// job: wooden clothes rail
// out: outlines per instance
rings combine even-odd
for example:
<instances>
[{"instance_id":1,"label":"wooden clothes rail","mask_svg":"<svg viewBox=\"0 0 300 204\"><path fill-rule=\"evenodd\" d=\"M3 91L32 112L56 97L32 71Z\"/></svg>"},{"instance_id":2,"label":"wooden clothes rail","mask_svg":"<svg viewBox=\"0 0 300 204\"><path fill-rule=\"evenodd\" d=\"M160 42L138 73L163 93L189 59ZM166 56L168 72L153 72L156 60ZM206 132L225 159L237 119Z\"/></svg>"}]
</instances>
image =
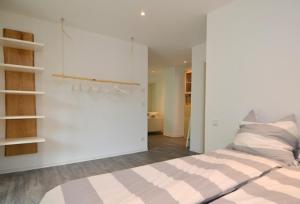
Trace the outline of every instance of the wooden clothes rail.
<instances>
[{"instance_id":1,"label":"wooden clothes rail","mask_svg":"<svg viewBox=\"0 0 300 204\"><path fill-rule=\"evenodd\" d=\"M61 78L66 79L81 80L85 81L89 81L103 83L117 84L121 85L125 85L140 86L140 83L131 82L123 81L106 80L103 80L91 78L78 76L73 76L61 74L52 74L53 77Z\"/></svg>"}]
</instances>

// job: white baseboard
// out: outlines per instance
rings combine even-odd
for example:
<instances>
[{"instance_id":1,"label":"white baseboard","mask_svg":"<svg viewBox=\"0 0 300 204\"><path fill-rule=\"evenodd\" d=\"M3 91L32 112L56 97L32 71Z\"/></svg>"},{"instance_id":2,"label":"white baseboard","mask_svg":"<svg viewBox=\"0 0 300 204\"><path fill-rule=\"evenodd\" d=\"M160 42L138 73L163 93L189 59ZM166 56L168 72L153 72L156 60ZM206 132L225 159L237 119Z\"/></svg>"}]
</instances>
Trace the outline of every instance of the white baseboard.
<instances>
[{"instance_id":1,"label":"white baseboard","mask_svg":"<svg viewBox=\"0 0 300 204\"><path fill-rule=\"evenodd\" d=\"M29 166L20 168L16 168L6 169L0 170L0 174L14 173L18 172L27 171L31 170L44 168L58 166L63 165L76 163L94 160L119 156L136 153L148 151L148 148L141 148L143 149L138 149L133 151L123 152L111 154L101 155L95 157L91 157L83 158L61 162L52 163L37 165L33 166Z\"/></svg>"},{"instance_id":2,"label":"white baseboard","mask_svg":"<svg viewBox=\"0 0 300 204\"><path fill-rule=\"evenodd\" d=\"M185 136L181 135L168 135L164 134L164 136L172 138L181 138L179 137L183 138Z\"/></svg>"},{"instance_id":3,"label":"white baseboard","mask_svg":"<svg viewBox=\"0 0 300 204\"><path fill-rule=\"evenodd\" d=\"M193 148L194 147L190 147L190 151L197 153L203 154L202 153L204 152L202 150Z\"/></svg>"}]
</instances>

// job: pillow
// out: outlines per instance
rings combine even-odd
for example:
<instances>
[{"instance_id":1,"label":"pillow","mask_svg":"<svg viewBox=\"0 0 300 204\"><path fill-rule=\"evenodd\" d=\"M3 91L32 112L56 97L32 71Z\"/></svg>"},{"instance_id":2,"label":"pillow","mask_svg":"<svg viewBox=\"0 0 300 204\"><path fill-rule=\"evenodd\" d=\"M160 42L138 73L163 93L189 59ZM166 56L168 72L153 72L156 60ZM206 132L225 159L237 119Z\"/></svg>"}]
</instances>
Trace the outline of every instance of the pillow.
<instances>
[{"instance_id":1,"label":"pillow","mask_svg":"<svg viewBox=\"0 0 300 204\"><path fill-rule=\"evenodd\" d=\"M284 163L288 165L292 165L297 164L295 158L297 158L298 138L298 130L295 117L293 114L280 120L276 122L270 123L262 123L256 121L256 117L254 111L251 111L243 121L241 122L239 131L238 132L231 147L232 149L252 154L258 155L277 160Z\"/></svg>"},{"instance_id":2,"label":"pillow","mask_svg":"<svg viewBox=\"0 0 300 204\"><path fill-rule=\"evenodd\" d=\"M247 116L246 116L242 122L256 122L257 121L255 112L253 110L249 112Z\"/></svg>"}]
</instances>

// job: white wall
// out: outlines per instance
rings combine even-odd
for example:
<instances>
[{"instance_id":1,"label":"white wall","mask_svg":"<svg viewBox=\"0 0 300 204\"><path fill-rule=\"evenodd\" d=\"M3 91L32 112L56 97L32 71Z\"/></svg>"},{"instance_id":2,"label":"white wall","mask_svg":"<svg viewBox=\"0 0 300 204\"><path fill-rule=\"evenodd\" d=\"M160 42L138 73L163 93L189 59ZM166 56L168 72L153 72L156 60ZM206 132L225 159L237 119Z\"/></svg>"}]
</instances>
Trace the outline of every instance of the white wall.
<instances>
[{"instance_id":1,"label":"white wall","mask_svg":"<svg viewBox=\"0 0 300 204\"><path fill-rule=\"evenodd\" d=\"M0 28L9 28L35 33L35 40L46 44L43 52L36 55L36 65L46 67L45 71L37 76L37 88L46 92L45 96L39 96L37 108L39 113L45 115L47 119L38 121L38 131L41 136L46 138L47 142L39 145L39 150L37 154L9 157L5 157L1 146L0 167L0 173L61 164L147 150L147 94L148 54L146 45L134 44L134 53L132 66L130 58L130 43L93 33L88 32L74 28L65 27L72 39L66 39L65 46L65 73L103 79L134 81L141 83L141 88L124 88L130 93L126 96L118 96L100 93L73 92L71 86L80 82L56 79L51 77L51 73L59 73L62 69L62 58L60 25L40 20L3 12L0 12ZM0 137L4 137L5 130L4 121L0 122ZM4 98L2 95L0 99L1 115L4 114ZM0 88L4 88L4 80L2 71ZM3 58L1 49L1 61Z\"/></svg>"},{"instance_id":2,"label":"white wall","mask_svg":"<svg viewBox=\"0 0 300 204\"><path fill-rule=\"evenodd\" d=\"M204 116L205 112L204 108L205 96L205 71L206 49L206 44L201 44L192 48L192 99L191 116L191 120L190 125L191 123L190 138L190 150L196 152L202 153L204 151L203 146L204 148Z\"/></svg>"},{"instance_id":3,"label":"white wall","mask_svg":"<svg viewBox=\"0 0 300 204\"><path fill-rule=\"evenodd\" d=\"M159 111L164 119L164 135L172 137L184 137L184 67L169 67L150 74L149 79L149 83L154 83L156 87L154 95L157 100L154 103L155 111Z\"/></svg>"},{"instance_id":4,"label":"white wall","mask_svg":"<svg viewBox=\"0 0 300 204\"><path fill-rule=\"evenodd\" d=\"M165 90L164 83L164 72L162 71L157 71L154 73L150 73L149 76L149 83L154 84L154 88L155 87L153 91L152 106L153 112L159 112L162 117L164 114L164 96L165 98L164 91Z\"/></svg>"},{"instance_id":5,"label":"white wall","mask_svg":"<svg viewBox=\"0 0 300 204\"><path fill-rule=\"evenodd\" d=\"M246 115L249 110L254 109L258 112L259 116L262 120L274 120L294 112L300 121L300 97L299 92L300 82L299 78L300 74L300 1L296 0L237 0L231 4L213 12L208 15L207 44L207 72L206 105L206 150L210 150L223 147L232 141L238 126L239 121ZM215 119L216 127L212 124Z\"/></svg>"},{"instance_id":6,"label":"white wall","mask_svg":"<svg viewBox=\"0 0 300 204\"><path fill-rule=\"evenodd\" d=\"M164 106L164 135L172 137L184 137L184 68L172 67L164 70L165 79L164 77L165 83L165 88L164 95L165 93Z\"/></svg>"}]
</instances>

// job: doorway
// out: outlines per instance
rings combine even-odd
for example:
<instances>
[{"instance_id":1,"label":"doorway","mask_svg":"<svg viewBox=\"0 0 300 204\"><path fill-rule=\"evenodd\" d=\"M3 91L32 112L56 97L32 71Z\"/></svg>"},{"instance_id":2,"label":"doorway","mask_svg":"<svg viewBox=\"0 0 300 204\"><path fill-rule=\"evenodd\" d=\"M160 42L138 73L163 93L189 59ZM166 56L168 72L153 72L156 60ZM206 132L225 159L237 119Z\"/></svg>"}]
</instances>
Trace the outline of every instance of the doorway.
<instances>
[{"instance_id":1,"label":"doorway","mask_svg":"<svg viewBox=\"0 0 300 204\"><path fill-rule=\"evenodd\" d=\"M191 69L187 69L184 67L170 67L160 70L151 70L149 73L148 96L148 143L149 149L162 145L167 147L167 144L176 144L177 147L186 149L189 126L191 107Z\"/></svg>"}]
</instances>

